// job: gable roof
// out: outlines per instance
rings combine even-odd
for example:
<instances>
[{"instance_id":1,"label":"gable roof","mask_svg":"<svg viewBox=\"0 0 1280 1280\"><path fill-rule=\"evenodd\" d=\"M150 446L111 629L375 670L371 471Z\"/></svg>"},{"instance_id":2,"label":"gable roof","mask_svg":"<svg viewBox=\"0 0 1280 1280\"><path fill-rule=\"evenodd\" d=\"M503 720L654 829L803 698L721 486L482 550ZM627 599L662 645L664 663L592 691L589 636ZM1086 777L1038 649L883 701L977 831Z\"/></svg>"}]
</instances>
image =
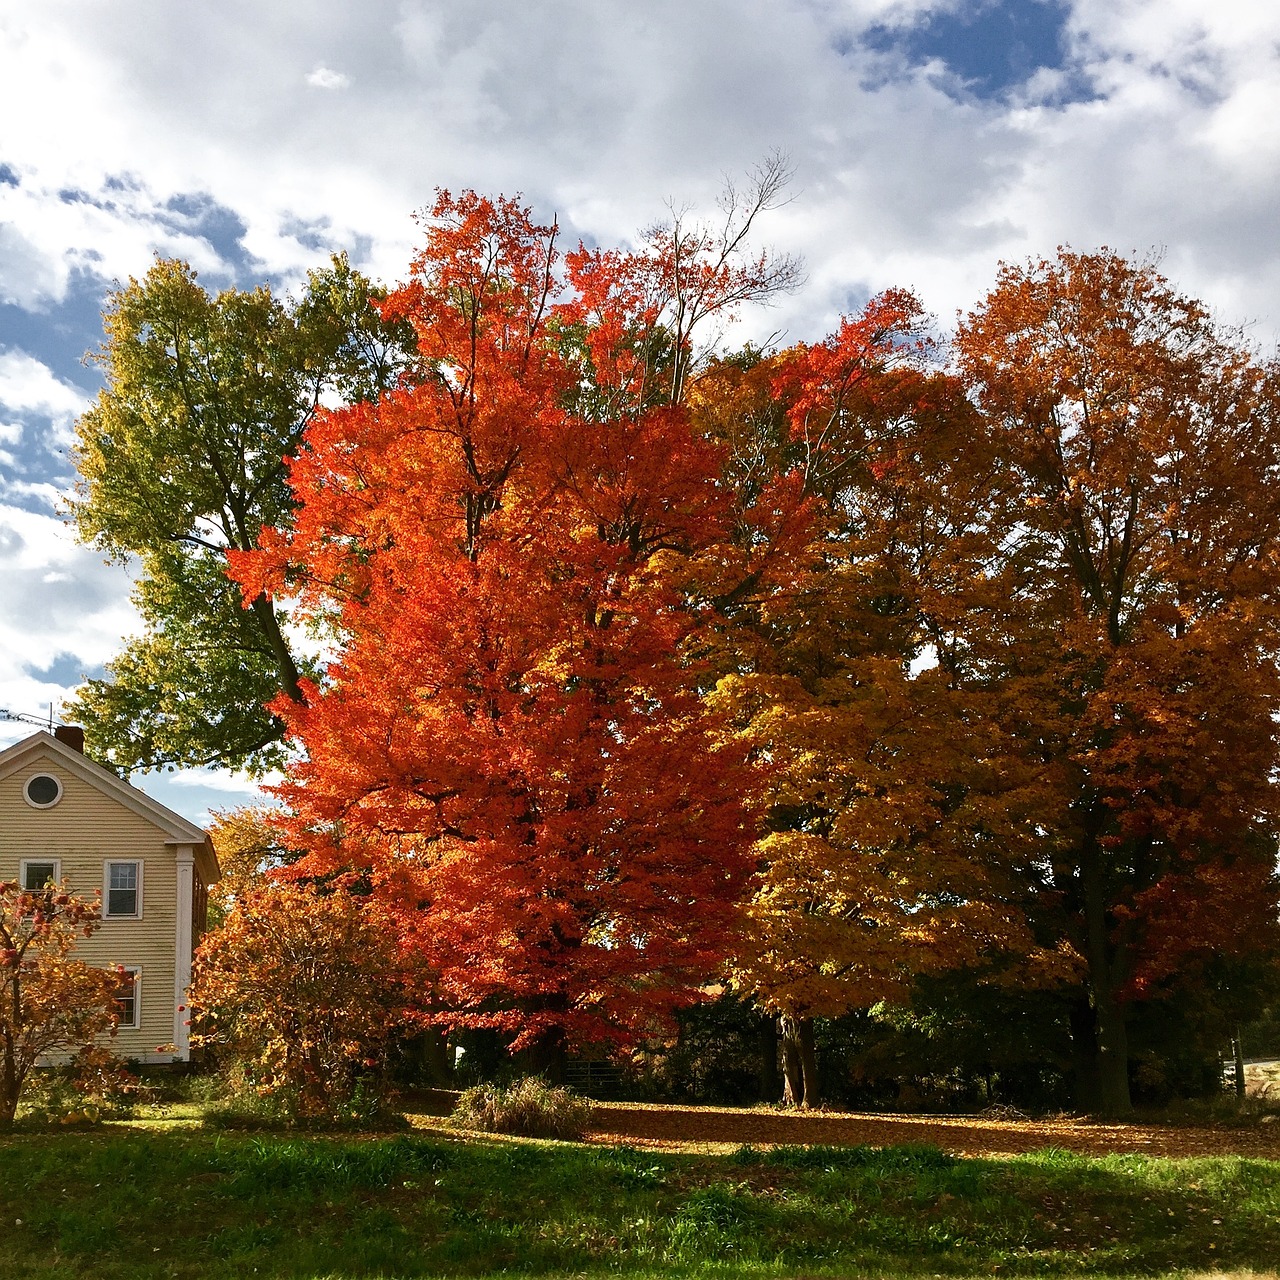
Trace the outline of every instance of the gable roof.
<instances>
[{"instance_id":1,"label":"gable roof","mask_svg":"<svg viewBox=\"0 0 1280 1280\"><path fill-rule=\"evenodd\" d=\"M105 768L44 730L40 730L0 752L0 780L18 771L31 757L41 754L53 755L69 773L95 788L164 832L166 844L194 846L201 872L207 884L219 878L220 873L210 839L205 831L174 811L147 795Z\"/></svg>"}]
</instances>

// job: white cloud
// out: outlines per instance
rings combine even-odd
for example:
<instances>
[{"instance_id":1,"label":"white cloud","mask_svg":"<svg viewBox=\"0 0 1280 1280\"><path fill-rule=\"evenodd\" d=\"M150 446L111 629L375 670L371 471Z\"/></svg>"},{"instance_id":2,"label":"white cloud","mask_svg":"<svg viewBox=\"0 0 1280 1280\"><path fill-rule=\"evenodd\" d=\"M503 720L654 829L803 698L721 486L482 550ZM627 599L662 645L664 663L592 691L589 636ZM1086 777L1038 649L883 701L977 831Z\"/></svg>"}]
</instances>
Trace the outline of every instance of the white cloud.
<instances>
[{"instance_id":1,"label":"white cloud","mask_svg":"<svg viewBox=\"0 0 1280 1280\"><path fill-rule=\"evenodd\" d=\"M0 221L0 301L30 308L51 297L59 296L65 288L66 277L54 259L36 243L23 234L15 222ZM0 189L0 217L13 217L10 208L13 198Z\"/></svg>"},{"instance_id":2,"label":"white cloud","mask_svg":"<svg viewBox=\"0 0 1280 1280\"><path fill-rule=\"evenodd\" d=\"M761 226L764 240L807 256L809 284L800 295L744 320L739 337L816 338L869 293L895 284L915 287L945 325L981 298L1001 260L1051 253L1058 243L1164 253L1167 274L1230 320L1257 320L1256 336L1269 342L1280 328L1280 10L1250 0L1070 0L1067 66L1043 71L1006 101L965 97L937 71L866 53L858 37L872 22L904 27L930 12L956 11L961 0L656 0L550 0L531 6L496 0L277 0L158 6L150 0L43 0L0 15L0 117L6 121L0 185L0 299L34 311L63 298L78 270L108 281L145 273L155 252L183 256L215 283L248 254L247 272L295 279L333 247L351 247L374 274L399 279L418 234L411 218L439 186L523 193L541 217L559 216L565 245L581 236L615 244L664 214L667 197L710 211L724 173L740 173L774 147L788 151L796 167L796 200ZM132 626L126 574L104 568L51 516L51 476L0 480L0 540L0 571L21 623L0 618L0 700L53 696L32 662L54 651L101 662ZM16 348L0 354L0 461L11 469L24 416L44 416L65 427L88 399L73 377ZM203 195L232 225L208 220Z\"/></svg>"},{"instance_id":3,"label":"white cloud","mask_svg":"<svg viewBox=\"0 0 1280 1280\"><path fill-rule=\"evenodd\" d=\"M0 185L0 297L34 311L63 298L74 271L89 271L106 281L144 274L155 254L185 258L201 271L218 271L224 264L208 241L182 226L181 220L163 206L176 191L155 191L136 179L125 180L105 167L93 173L44 163L26 174L20 187Z\"/></svg>"},{"instance_id":4,"label":"white cloud","mask_svg":"<svg viewBox=\"0 0 1280 1280\"><path fill-rule=\"evenodd\" d=\"M70 693L80 673L102 665L119 650L123 637L136 629L136 617L128 599L130 577L121 567L103 564L100 554L78 544L71 531L59 517L28 510L0 500L0 578L5 584L5 607L0 613L0 705L24 711L38 686L40 703ZM75 675L64 685L36 680L33 673L47 672L55 662L75 667Z\"/></svg>"},{"instance_id":5,"label":"white cloud","mask_svg":"<svg viewBox=\"0 0 1280 1280\"><path fill-rule=\"evenodd\" d=\"M97 669L120 649L123 638L134 630L138 622L129 601L130 577L121 567L104 565L99 554L79 545L61 518L14 505L0 492L0 581L4 583L3 607L0 611L0 708L43 718L51 707L54 718L83 675ZM0 747L32 733L32 725L0 720ZM36 501L47 497L46 486L24 486Z\"/></svg>"},{"instance_id":6,"label":"white cloud","mask_svg":"<svg viewBox=\"0 0 1280 1280\"><path fill-rule=\"evenodd\" d=\"M324 66L318 66L306 76L306 82L309 86L325 90L335 90L348 88L351 82L347 75Z\"/></svg>"},{"instance_id":7,"label":"white cloud","mask_svg":"<svg viewBox=\"0 0 1280 1280\"><path fill-rule=\"evenodd\" d=\"M559 0L536 6L433 0L301 0L156 11L141 0L88 8L71 0L51 0L9 19L0 32L0 107L11 124L7 158L23 179L4 196L26 249L17 259L25 297L48 291L91 252L106 278L144 271L152 249L185 254L204 270L219 265L211 244L154 214L173 194L205 190L244 219L244 244L266 270L295 275L319 255L296 237L297 224L324 221L330 243L367 244L371 268L391 279L401 275L415 234L408 214L428 203L436 185L524 192L542 215L559 211L567 242L580 233L615 241L661 214L666 196L709 207L724 171L740 171L773 146L787 148L797 165L801 202L774 220L772 239L808 255L814 288L787 318L793 336L813 336L835 309L888 284L914 285L944 318L977 300L1000 258L1050 251L1059 241L1141 248L1164 243L1185 287L1238 314L1270 317L1280 274L1280 229L1265 222L1276 195L1280 80L1273 55L1280 15L1248 0L1076 0L1069 29L1077 76L1096 86L1097 100L1055 105L1063 75L1043 74L1023 103L956 101L922 70L884 84L882 65L858 50L857 33L874 21L902 24L958 5L946 0L708 0L695 6L664 0L638 7ZM138 190L103 191L109 174L137 174ZM59 205L56 192L79 185L94 201ZM313 93L342 79L342 94Z\"/></svg>"},{"instance_id":8,"label":"white cloud","mask_svg":"<svg viewBox=\"0 0 1280 1280\"><path fill-rule=\"evenodd\" d=\"M87 408L91 398L86 392L60 379L42 362L18 349L0 350L0 405L15 413L33 413L53 419L61 419L77 416ZM9 436L10 427L0 427L0 438L14 444L19 436Z\"/></svg>"},{"instance_id":9,"label":"white cloud","mask_svg":"<svg viewBox=\"0 0 1280 1280\"><path fill-rule=\"evenodd\" d=\"M250 779L243 775L207 768L178 769L167 777L169 782L176 787L208 789L242 797L245 802L261 798L262 788L275 784L283 780L283 775L278 772L272 772L259 779Z\"/></svg>"}]
</instances>

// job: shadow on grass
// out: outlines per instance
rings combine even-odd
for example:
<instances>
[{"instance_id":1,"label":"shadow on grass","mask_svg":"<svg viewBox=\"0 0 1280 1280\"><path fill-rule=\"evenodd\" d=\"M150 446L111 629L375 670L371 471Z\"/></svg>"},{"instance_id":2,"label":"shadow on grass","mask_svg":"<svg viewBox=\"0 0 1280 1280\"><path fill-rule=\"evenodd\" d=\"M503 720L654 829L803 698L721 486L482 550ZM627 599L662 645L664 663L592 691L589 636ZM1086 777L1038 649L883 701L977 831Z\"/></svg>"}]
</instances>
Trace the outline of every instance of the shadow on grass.
<instances>
[{"instance_id":1,"label":"shadow on grass","mask_svg":"<svg viewBox=\"0 0 1280 1280\"><path fill-rule=\"evenodd\" d=\"M144 1131L9 1136L0 1140L5 1175L0 1186L0 1274L9 1280L37 1277L187 1277L370 1278L495 1274L505 1269L532 1275L851 1275L1152 1275L1184 1269L1268 1271L1280 1255L1280 1163L1229 1158L1174 1162L1132 1155L1093 1159L1055 1150L1009 1160L957 1158L931 1147L742 1149L728 1156L659 1155L634 1149L523 1141Z\"/></svg>"}]
</instances>

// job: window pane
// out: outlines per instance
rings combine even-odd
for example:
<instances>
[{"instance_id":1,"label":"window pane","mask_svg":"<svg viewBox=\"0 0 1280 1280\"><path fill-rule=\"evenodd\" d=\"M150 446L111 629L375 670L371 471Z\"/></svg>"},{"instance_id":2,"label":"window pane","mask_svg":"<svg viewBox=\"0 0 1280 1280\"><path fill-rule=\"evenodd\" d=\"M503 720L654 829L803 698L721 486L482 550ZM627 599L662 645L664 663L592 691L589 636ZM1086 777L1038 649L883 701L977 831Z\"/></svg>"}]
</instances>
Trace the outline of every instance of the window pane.
<instances>
[{"instance_id":1,"label":"window pane","mask_svg":"<svg viewBox=\"0 0 1280 1280\"><path fill-rule=\"evenodd\" d=\"M26 794L32 803L41 807L47 807L56 802L60 795L60 786L56 779L47 775L37 775L29 780L26 786Z\"/></svg>"},{"instance_id":2,"label":"window pane","mask_svg":"<svg viewBox=\"0 0 1280 1280\"><path fill-rule=\"evenodd\" d=\"M23 888L28 891L36 892L42 889L51 881L56 879L56 864L52 862L41 863L33 862L26 862L24 870L24 877Z\"/></svg>"},{"instance_id":3,"label":"window pane","mask_svg":"<svg viewBox=\"0 0 1280 1280\"><path fill-rule=\"evenodd\" d=\"M120 1025L130 1027L137 1023L137 971L126 971L121 992L116 998L117 1007Z\"/></svg>"},{"instance_id":4,"label":"window pane","mask_svg":"<svg viewBox=\"0 0 1280 1280\"><path fill-rule=\"evenodd\" d=\"M137 864L132 862L110 864L110 889L136 889L137 881Z\"/></svg>"},{"instance_id":5,"label":"window pane","mask_svg":"<svg viewBox=\"0 0 1280 1280\"><path fill-rule=\"evenodd\" d=\"M109 863L108 872L108 888L106 910L106 915L136 915L138 907L138 864L134 862Z\"/></svg>"}]
</instances>

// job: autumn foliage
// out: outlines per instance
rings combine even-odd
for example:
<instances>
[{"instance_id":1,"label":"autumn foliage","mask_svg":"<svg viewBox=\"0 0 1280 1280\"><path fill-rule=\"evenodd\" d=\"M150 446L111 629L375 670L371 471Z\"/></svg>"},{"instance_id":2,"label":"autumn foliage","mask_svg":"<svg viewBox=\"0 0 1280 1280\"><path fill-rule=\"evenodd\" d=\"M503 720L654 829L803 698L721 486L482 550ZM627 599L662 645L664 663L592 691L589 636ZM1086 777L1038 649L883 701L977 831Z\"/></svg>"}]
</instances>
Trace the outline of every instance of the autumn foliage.
<instances>
[{"instance_id":1,"label":"autumn foliage","mask_svg":"<svg viewBox=\"0 0 1280 1280\"><path fill-rule=\"evenodd\" d=\"M764 493L788 476L799 484L806 521L777 525L776 542L806 531L804 544L787 546L773 589L734 603L728 611L729 657L714 697L765 767L753 792L764 831L757 847L761 869L731 961L735 983L783 1021L784 1037L801 1058L787 1093L811 1106L821 1098L811 1048L812 1020L906 999L919 976L977 964L990 951L1019 954L1042 968L1056 963L1038 945L1013 905L1001 845L1009 827L989 732L969 695L933 657L941 638L930 606L943 595L969 526L984 515L988 498L981 474L962 478L954 473L981 456L981 428L955 379L938 371L926 320L913 296L897 290L874 299L824 342L796 347L743 368L728 362L707 374L693 400L699 421L731 441L736 468ZM939 503L938 476L949 470L945 503Z\"/></svg>"},{"instance_id":2,"label":"autumn foliage","mask_svg":"<svg viewBox=\"0 0 1280 1280\"><path fill-rule=\"evenodd\" d=\"M995 461L987 529L976 547L974 585L958 597L956 678L989 689L988 714L1004 740L1011 771L1031 779L1022 870L1039 930L1080 954L1088 970L1087 999L1080 1021L1094 1026L1098 1101L1108 1110L1128 1109L1126 1009L1168 986L1183 965L1210 954L1241 955L1273 946L1276 922L1275 842L1280 674L1276 608L1280 586L1280 424L1277 371L1215 325L1202 304L1179 295L1153 268L1110 255L1062 252L1056 261L1004 268L992 294L963 324L955 342L961 368L986 421Z\"/></svg>"},{"instance_id":3,"label":"autumn foliage","mask_svg":"<svg viewBox=\"0 0 1280 1280\"><path fill-rule=\"evenodd\" d=\"M441 1021L506 1031L516 1046L629 1037L695 994L724 953L749 864L740 752L716 744L715 721L699 697L698 674L680 655L705 613L682 592L679 564L725 537L729 515L716 450L694 433L679 406L630 403L611 413L571 409L583 371L565 329L577 316L563 294L553 228L536 224L516 202L444 194L438 201L409 281L388 296L387 313L413 326L422 361L417 375L379 403L324 415L291 468L299 517L260 554L237 562L246 590L291 591L341 639L341 654L302 706L276 704L306 756L282 791L294 815L289 835L307 875L358 868L414 941L434 978L428 999Z\"/></svg>"},{"instance_id":4,"label":"autumn foliage","mask_svg":"<svg viewBox=\"0 0 1280 1280\"><path fill-rule=\"evenodd\" d=\"M0 882L0 1126L12 1123L21 1094L32 1068L53 1054L75 1054L91 1048L98 1037L114 1032L118 1019L115 1001L121 990L121 971L93 967L73 956L76 939L91 935L99 924L99 904L70 894L65 885L50 885L35 891L23 890L17 882Z\"/></svg>"},{"instance_id":5,"label":"autumn foliage","mask_svg":"<svg viewBox=\"0 0 1280 1280\"><path fill-rule=\"evenodd\" d=\"M1275 929L1274 854L1280 513L1279 375L1147 265L1102 252L1007 268L947 349L911 293L889 290L820 342L711 359L696 327L794 283L796 264L743 250L752 216L777 196L763 187L714 234L674 222L631 250L557 250L557 232L515 201L441 193L406 281L381 303L384 322L412 333L416 361L380 399L318 414L289 465L295 519L231 562L247 601L283 597L331 636L333 658L321 680L274 704L301 756L281 790L293 879L357 878L360 905L418 966L406 1004L420 1023L496 1029L514 1049L630 1041L725 977L784 1022L801 1057L791 1097L817 1101L811 1020L910 998L918 981L963 970L976 982L1056 992L1069 1005L1080 1096L1109 1111L1128 1108L1126 1023L1135 1004L1175 992L1183 966L1270 947Z\"/></svg>"},{"instance_id":6,"label":"autumn foliage","mask_svg":"<svg viewBox=\"0 0 1280 1280\"><path fill-rule=\"evenodd\" d=\"M206 937L196 956L192 1000L196 1044L217 1045L218 1052L238 1063L249 1085L294 1119L331 1116L349 1104L362 1076L373 1080L373 1095L381 1084L380 1068L388 1038L402 1022L406 999L404 966L396 930L379 905L351 892L350 884L339 880L322 887L269 879L241 891L220 928Z\"/></svg>"}]
</instances>

